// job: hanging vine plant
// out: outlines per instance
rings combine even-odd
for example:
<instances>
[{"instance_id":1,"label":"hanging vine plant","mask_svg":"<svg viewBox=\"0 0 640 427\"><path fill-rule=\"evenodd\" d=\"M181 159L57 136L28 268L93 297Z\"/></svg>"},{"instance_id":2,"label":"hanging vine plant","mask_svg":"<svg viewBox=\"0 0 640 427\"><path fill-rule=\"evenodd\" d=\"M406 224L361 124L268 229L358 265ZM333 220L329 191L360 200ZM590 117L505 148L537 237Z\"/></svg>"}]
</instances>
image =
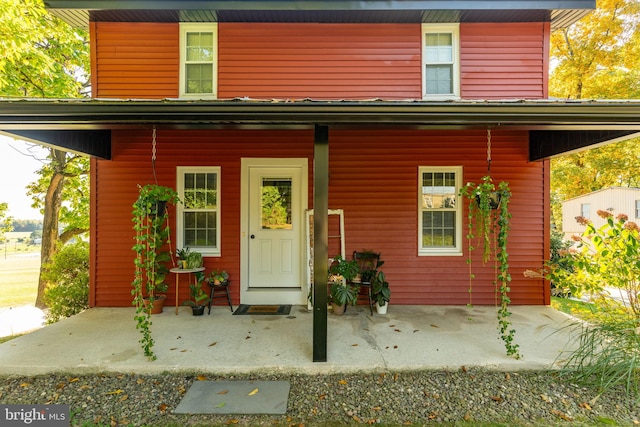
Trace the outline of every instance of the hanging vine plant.
<instances>
[{"instance_id":1,"label":"hanging vine plant","mask_svg":"<svg viewBox=\"0 0 640 427\"><path fill-rule=\"evenodd\" d=\"M467 261L469 268L469 305L472 306L472 285L475 278L472 266L472 254L477 249L481 250L483 264L493 261L495 273L494 278L499 334L505 345L507 355L520 359L519 345L515 343L515 331L509 319L510 315L509 306L511 301L509 296L511 277L509 270L509 258L507 248L507 243L511 216L508 207L512 193L507 182L499 182L497 189L490 175L485 175L479 183L470 182L460 189L460 195L468 200L468 225L467 236L469 257ZM491 162L491 134L488 130L487 159L489 173ZM474 241L478 242L479 248L474 247Z\"/></svg>"}]
</instances>

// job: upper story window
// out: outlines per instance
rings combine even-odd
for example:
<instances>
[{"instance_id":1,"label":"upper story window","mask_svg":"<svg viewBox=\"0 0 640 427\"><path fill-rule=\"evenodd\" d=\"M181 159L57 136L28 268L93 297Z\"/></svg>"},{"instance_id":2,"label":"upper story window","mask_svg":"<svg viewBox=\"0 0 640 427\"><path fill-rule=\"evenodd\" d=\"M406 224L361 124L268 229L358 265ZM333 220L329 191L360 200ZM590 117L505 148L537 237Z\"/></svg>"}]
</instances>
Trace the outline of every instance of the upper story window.
<instances>
[{"instance_id":1,"label":"upper story window","mask_svg":"<svg viewBox=\"0 0 640 427\"><path fill-rule=\"evenodd\" d=\"M582 203L580 207L580 211L581 211L580 215L585 218L588 219L591 217L591 204L589 203Z\"/></svg>"},{"instance_id":2,"label":"upper story window","mask_svg":"<svg viewBox=\"0 0 640 427\"><path fill-rule=\"evenodd\" d=\"M423 40L423 94L425 98L448 99L460 97L460 80L459 76L460 72L459 43L459 26L455 24L423 24L422 28Z\"/></svg>"},{"instance_id":3,"label":"upper story window","mask_svg":"<svg viewBox=\"0 0 640 427\"><path fill-rule=\"evenodd\" d=\"M458 194L462 177L462 167L420 167L418 179L419 199L418 219L419 229L419 236L418 255L462 255L462 222L461 205Z\"/></svg>"},{"instance_id":4,"label":"upper story window","mask_svg":"<svg viewBox=\"0 0 640 427\"><path fill-rule=\"evenodd\" d=\"M640 200L635 200L635 218L640 218Z\"/></svg>"},{"instance_id":5,"label":"upper story window","mask_svg":"<svg viewBox=\"0 0 640 427\"><path fill-rule=\"evenodd\" d=\"M217 97L217 24L213 23L200 24L184 23L180 26L180 97L213 98Z\"/></svg>"},{"instance_id":6,"label":"upper story window","mask_svg":"<svg viewBox=\"0 0 640 427\"><path fill-rule=\"evenodd\" d=\"M177 204L177 248L188 247L204 255L215 256L220 256L220 167L177 167L177 189L182 203Z\"/></svg>"}]
</instances>

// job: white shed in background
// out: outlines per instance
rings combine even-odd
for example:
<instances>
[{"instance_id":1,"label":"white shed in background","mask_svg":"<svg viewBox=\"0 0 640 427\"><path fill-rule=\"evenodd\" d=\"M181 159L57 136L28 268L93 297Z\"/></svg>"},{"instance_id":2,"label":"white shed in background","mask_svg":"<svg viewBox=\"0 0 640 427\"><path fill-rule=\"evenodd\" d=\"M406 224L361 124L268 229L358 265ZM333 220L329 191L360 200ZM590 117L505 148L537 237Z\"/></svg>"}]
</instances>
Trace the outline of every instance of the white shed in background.
<instances>
[{"instance_id":1,"label":"white shed in background","mask_svg":"<svg viewBox=\"0 0 640 427\"><path fill-rule=\"evenodd\" d=\"M575 217L582 216L592 221L596 227L604 225L605 220L596 214L598 210L605 210L611 212L615 217L619 214L626 214L630 221L640 223L640 188L620 187L609 187L567 200L562 203L562 217L563 231L565 239L569 239L571 235L580 234L584 231L584 226L578 224Z\"/></svg>"}]
</instances>

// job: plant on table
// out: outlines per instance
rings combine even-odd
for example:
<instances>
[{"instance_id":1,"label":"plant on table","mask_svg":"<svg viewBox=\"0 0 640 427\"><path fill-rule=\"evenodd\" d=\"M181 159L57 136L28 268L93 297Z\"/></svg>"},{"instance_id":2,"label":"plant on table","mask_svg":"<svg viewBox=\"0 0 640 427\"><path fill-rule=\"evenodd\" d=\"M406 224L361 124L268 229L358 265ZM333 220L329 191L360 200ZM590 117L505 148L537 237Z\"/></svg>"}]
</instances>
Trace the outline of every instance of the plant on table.
<instances>
[{"instance_id":1,"label":"plant on table","mask_svg":"<svg viewBox=\"0 0 640 427\"><path fill-rule=\"evenodd\" d=\"M170 232L169 219L166 207L167 203L175 204L179 201L177 193L172 188L151 184L139 188L139 196L133 204L132 219L135 236L135 243L132 249L136 253L134 261L135 270L131 293L133 297L132 303L136 308L135 319L137 323L136 328L141 331L142 337L140 341L145 355L153 361L156 357L152 350L154 342L150 332L152 306L154 301L161 298L159 294L166 291L168 286L165 280L169 270L167 266L172 258L170 249Z\"/></svg>"},{"instance_id":2,"label":"plant on table","mask_svg":"<svg viewBox=\"0 0 640 427\"><path fill-rule=\"evenodd\" d=\"M179 268L187 269L187 260L191 252L191 251L189 247L185 247L177 250L176 254L180 262Z\"/></svg>"},{"instance_id":3,"label":"plant on table","mask_svg":"<svg viewBox=\"0 0 640 427\"><path fill-rule=\"evenodd\" d=\"M214 270L210 273L209 277L209 281L211 284L218 285L225 283L228 280L229 276L227 272L223 270Z\"/></svg>"}]
</instances>

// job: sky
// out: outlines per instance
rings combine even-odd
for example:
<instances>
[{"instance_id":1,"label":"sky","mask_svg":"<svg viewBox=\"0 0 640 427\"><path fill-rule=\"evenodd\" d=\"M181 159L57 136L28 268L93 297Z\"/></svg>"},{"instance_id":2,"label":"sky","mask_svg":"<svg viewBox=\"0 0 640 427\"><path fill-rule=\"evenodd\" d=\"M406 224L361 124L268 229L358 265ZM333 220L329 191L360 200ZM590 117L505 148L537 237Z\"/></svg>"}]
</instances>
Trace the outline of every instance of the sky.
<instances>
[{"instance_id":1,"label":"sky","mask_svg":"<svg viewBox=\"0 0 640 427\"><path fill-rule=\"evenodd\" d=\"M41 168L42 163L31 156L22 153L28 153L28 150L34 145L25 142L16 140L0 135L0 202L4 202L8 203L9 211L9 215L17 219L42 219L42 216L38 210L31 208L32 199L27 194L26 186L37 179L36 171ZM47 154L41 147L37 146L36 148L39 158L44 158Z\"/></svg>"}]
</instances>

